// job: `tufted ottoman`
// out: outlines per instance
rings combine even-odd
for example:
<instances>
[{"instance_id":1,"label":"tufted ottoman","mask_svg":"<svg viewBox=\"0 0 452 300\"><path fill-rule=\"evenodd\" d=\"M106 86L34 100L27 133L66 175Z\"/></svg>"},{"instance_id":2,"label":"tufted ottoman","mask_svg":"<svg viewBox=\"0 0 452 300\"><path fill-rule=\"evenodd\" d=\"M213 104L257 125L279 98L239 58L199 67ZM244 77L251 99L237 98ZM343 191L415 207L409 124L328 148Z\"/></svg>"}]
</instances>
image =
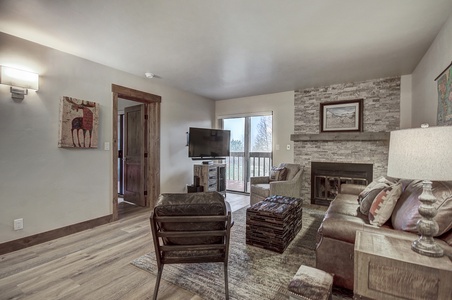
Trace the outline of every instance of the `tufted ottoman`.
<instances>
[{"instance_id":1,"label":"tufted ottoman","mask_svg":"<svg viewBox=\"0 0 452 300\"><path fill-rule=\"evenodd\" d=\"M302 199L283 196L279 196L273 195L253 205L247 209L246 222L246 242L247 244L282 253L287 247L302 227Z\"/></svg>"},{"instance_id":2,"label":"tufted ottoman","mask_svg":"<svg viewBox=\"0 0 452 300\"><path fill-rule=\"evenodd\" d=\"M290 292L290 300L326 300L331 299L332 295L333 277L332 275L321 270L303 265L302 264L293 278L290 282L288 287Z\"/></svg>"}]
</instances>

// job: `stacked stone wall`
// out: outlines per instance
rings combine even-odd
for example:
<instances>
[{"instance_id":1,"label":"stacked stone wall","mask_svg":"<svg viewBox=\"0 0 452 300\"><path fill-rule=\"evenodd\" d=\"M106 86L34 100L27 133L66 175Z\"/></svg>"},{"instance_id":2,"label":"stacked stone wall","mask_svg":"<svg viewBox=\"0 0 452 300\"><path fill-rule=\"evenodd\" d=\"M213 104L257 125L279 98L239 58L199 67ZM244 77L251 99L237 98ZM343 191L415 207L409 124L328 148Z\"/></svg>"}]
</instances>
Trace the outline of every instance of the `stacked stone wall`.
<instances>
[{"instance_id":1,"label":"stacked stone wall","mask_svg":"<svg viewBox=\"0 0 452 300\"><path fill-rule=\"evenodd\" d=\"M388 132L399 129L400 123L400 77L386 78L353 83L337 84L329 86L295 91L295 123L294 134L320 134L320 103L345 100L363 99L363 132ZM311 172L311 161L328 162L373 163L373 177L376 178L386 174L389 145L389 141L347 141L294 141L294 160L305 167L302 190L303 199L310 201L311 184L310 180Z\"/></svg>"}]
</instances>

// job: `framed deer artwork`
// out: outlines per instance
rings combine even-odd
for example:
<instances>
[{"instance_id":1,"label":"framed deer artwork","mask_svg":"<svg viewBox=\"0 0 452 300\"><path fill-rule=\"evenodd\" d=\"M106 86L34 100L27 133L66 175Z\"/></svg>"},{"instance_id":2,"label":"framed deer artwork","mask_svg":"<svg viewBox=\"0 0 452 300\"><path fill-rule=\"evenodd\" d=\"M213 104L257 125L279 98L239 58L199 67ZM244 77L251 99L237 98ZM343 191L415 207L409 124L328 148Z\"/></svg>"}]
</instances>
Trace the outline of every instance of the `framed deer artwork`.
<instances>
[{"instance_id":1,"label":"framed deer artwork","mask_svg":"<svg viewBox=\"0 0 452 300\"><path fill-rule=\"evenodd\" d=\"M98 146L99 109L99 103L63 96L60 102L59 138L58 143L58 147L69 148L97 148Z\"/></svg>"}]
</instances>

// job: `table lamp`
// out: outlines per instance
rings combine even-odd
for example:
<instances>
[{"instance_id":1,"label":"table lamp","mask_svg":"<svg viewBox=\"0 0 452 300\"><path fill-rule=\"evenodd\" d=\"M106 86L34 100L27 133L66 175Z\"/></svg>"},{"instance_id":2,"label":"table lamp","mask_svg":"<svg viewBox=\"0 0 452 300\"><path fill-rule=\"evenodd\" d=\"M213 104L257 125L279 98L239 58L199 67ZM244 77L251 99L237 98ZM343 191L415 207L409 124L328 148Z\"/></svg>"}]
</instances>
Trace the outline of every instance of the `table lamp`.
<instances>
[{"instance_id":1,"label":"table lamp","mask_svg":"<svg viewBox=\"0 0 452 300\"><path fill-rule=\"evenodd\" d=\"M436 127L428 127L428 125L420 128L392 131L390 134L390 140L387 176L405 179L419 180L423 180L423 191L419 198L421 203L418 210L421 218L417 223L417 229L420 237L412 243L411 249L420 254L433 257L441 257L443 254L443 249L434 241L433 237L438 231L438 223L433 219L437 213L437 209L433 205L436 199L432 193L432 181L448 181L452 180L452 126Z\"/></svg>"}]
</instances>

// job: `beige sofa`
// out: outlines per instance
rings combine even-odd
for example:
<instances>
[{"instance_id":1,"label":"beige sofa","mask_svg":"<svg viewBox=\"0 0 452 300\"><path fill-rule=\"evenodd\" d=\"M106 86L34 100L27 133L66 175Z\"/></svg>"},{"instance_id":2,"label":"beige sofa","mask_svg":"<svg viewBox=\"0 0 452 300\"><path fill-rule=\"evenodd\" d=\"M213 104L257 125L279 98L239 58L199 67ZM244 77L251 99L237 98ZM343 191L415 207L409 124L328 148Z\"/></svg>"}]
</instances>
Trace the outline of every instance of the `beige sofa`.
<instances>
[{"instance_id":1,"label":"beige sofa","mask_svg":"<svg viewBox=\"0 0 452 300\"><path fill-rule=\"evenodd\" d=\"M285 163L281 163L278 167L283 167L287 169L286 180L282 181L274 181L270 182L269 176L253 177L250 178L250 206L263 200L271 195L279 195L298 198L301 198L301 183L303 168L301 165L297 164Z\"/></svg>"},{"instance_id":2,"label":"beige sofa","mask_svg":"<svg viewBox=\"0 0 452 300\"><path fill-rule=\"evenodd\" d=\"M389 220L381 227L370 225L368 215L362 214L359 208L358 195L364 188L364 186L345 184L341 186L341 191L330 205L318 231L316 253L316 267L334 275L334 284L352 290L354 279L354 251L355 235L357 230L369 231L413 241L417 238L416 222L420 217L418 210L419 202L418 198L422 191L422 181L402 181L402 193L397 202ZM446 256L452 257L452 182L433 182L432 192L437 199L435 206L439 211L435 218L439 225L439 231L436 240L443 249Z\"/></svg>"}]
</instances>

